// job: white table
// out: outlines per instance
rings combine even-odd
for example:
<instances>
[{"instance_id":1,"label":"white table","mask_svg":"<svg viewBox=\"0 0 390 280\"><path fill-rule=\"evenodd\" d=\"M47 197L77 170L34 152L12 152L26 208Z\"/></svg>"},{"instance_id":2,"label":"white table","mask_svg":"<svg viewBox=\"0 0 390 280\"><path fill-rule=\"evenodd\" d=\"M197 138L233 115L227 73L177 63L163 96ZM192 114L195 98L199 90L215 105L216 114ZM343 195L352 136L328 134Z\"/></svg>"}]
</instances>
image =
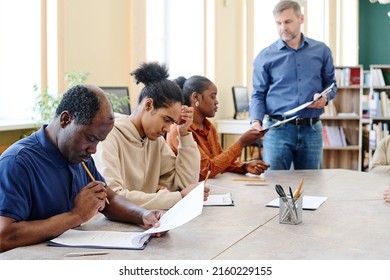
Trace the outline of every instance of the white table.
<instances>
[{"instance_id":1,"label":"white table","mask_svg":"<svg viewBox=\"0 0 390 280\"><path fill-rule=\"evenodd\" d=\"M204 207L202 214L186 224L172 230L162 238L153 238L144 250L110 250L108 255L79 257L83 259L144 260L219 260L231 260L235 259L244 260L257 259L272 260L295 259L299 260L326 259L375 259L390 260L390 223L388 218L390 214L390 204L383 201L382 195L390 180L388 176L342 169L328 169L309 171L268 171L263 175L269 184L265 186L252 185L247 182L237 182L232 179L246 176L232 173L226 173L208 181L212 193L220 193L231 192L236 206L216 206ZM291 186L294 190L298 185L304 177L303 191L305 195L325 196L329 199L315 211L303 210L303 222L298 225L279 224L277 208L264 207L269 202L277 196L273 185ZM65 254L71 252L79 252L79 248L52 247L42 244L17 248L0 254L0 259L66 259ZM109 221L99 216L97 219L83 226L83 230L142 230L130 225Z\"/></svg>"}]
</instances>

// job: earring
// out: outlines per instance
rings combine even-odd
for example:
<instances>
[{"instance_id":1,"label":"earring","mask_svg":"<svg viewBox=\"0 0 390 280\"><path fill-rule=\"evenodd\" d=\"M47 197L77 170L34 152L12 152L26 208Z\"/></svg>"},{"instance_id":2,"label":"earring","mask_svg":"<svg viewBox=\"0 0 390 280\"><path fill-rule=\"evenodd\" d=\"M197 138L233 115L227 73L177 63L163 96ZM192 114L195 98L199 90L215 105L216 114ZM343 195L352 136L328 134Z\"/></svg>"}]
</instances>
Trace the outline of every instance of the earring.
<instances>
[{"instance_id":1,"label":"earring","mask_svg":"<svg viewBox=\"0 0 390 280\"><path fill-rule=\"evenodd\" d=\"M199 101L195 101L195 106L198 107L199 105Z\"/></svg>"}]
</instances>

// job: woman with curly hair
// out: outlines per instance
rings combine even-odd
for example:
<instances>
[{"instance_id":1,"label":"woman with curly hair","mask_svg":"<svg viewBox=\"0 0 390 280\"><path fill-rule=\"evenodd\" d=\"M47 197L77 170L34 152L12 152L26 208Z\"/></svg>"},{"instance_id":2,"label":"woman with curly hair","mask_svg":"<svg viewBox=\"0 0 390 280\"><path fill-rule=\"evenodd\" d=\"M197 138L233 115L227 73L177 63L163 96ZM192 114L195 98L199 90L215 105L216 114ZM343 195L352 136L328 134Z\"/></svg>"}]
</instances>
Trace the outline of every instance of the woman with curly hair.
<instances>
[{"instance_id":1,"label":"woman with curly hair","mask_svg":"<svg viewBox=\"0 0 390 280\"><path fill-rule=\"evenodd\" d=\"M135 111L129 116L119 114L116 116L114 128L103 142L99 144L94 158L98 169L106 180L108 186L121 195L141 206L148 209L169 209L197 185L200 166L200 156L197 145L188 129L192 123L193 115L193 108L183 105L183 97L180 88L172 81L168 79L168 69L164 66L154 62L143 64L130 74L135 78L137 84L141 83L145 85L140 94L139 104ZM177 156L172 152L171 148L167 145L163 136L168 132L172 123L178 123L179 149ZM205 188L205 200L207 196L208 188Z\"/></svg>"}]
</instances>

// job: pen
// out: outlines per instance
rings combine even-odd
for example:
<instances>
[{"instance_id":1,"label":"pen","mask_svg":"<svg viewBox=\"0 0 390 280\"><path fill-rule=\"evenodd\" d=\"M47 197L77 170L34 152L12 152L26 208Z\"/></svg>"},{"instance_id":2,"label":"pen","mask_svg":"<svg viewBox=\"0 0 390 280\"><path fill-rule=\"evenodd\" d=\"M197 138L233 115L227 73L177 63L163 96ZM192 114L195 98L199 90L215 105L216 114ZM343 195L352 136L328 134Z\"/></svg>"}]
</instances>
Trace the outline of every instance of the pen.
<instances>
[{"instance_id":1,"label":"pen","mask_svg":"<svg viewBox=\"0 0 390 280\"><path fill-rule=\"evenodd\" d=\"M85 170L93 182L94 180L95 182L95 179L89 170L84 162L82 162L82 164ZM107 204L110 204L106 196L105 200Z\"/></svg>"},{"instance_id":2,"label":"pen","mask_svg":"<svg viewBox=\"0 0 390 280\"><path fill-rule=\"evenodd\" d=\"M97 251L93 252L80 252L68 253L64 256L67 257L74 257L85 256L102 255L108 254L108 251Z\"/></svg>"},{"instance_id":3,"label":"pen","mask_svg":"<svg viewBox=\"0 0 390 280\"><path fill-rule=\"evenodd\" d=\"M295 200L293 195L291 187L289 187L290 196L292 201L294 212L295 210L296 216L298 216L297 209L295 204Z\"/></svg>"}]
</instances>

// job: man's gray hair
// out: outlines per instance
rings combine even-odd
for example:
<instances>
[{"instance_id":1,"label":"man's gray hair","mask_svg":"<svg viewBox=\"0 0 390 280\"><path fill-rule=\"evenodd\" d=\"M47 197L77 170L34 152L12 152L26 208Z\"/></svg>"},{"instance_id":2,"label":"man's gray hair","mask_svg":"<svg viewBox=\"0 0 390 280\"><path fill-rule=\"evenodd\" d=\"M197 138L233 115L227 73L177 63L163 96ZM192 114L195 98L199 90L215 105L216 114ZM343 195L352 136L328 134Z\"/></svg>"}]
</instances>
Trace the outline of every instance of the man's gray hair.
<instances>
[{"instance_id":1,"label":"man's gray hair","mask_svg":"<svg viewBox=\"0 0 390 280\"><path fill-rule=\"evenodd\" d=\"M292 8L297 15L300 16L302 15L300 4L294 1L281 1L274 7L273 14L275 16L284 11L284 10Z\"/></svg>"}]
</instances>

